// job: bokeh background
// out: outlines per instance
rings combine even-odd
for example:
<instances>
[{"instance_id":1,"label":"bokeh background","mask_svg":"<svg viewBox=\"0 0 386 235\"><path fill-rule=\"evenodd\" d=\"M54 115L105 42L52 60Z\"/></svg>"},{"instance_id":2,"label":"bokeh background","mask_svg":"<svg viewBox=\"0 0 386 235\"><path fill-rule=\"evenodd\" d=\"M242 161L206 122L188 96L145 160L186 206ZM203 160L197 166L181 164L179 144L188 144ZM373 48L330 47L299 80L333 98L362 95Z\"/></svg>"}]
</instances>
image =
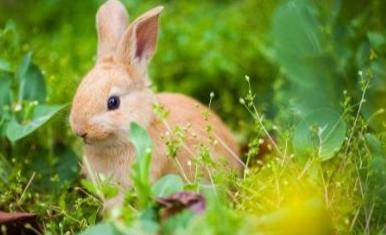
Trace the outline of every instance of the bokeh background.
<instances>
[{"instance_id":1,"label":"bokeh background","mask_svg":"<svg viewBox=\"0 0 386 235\"><path fill-rule=\"evenodd\" d=\"M281 1L252 0L236 1L145 1L124 0L132 19L149 8L162 4L166 9L161 18L161 30L158 51L151 65L151 77L158 90L176 91L191 95L207 104L209 100L209 94L212 90L216 95L214 108L236 128L238 122L245 116L243 107L238 105L238 99L246 93L245 74L250 77L253 88L257 93L256 102L271 118L290 103L297 112L320 106L339 108L343 89L359 96L358 87L358 71L371 68L374 79L366 112L370 113L380 107L385 107L385 63L384 59L385 45L385 2L380 0L368 1L301 1L296 4L287 4ZM1 0L0 21L3 26L10 18L16 26L19 40L12 45L2 44L2 52L11 50L10 46L16 47L19 53L34 51L34 61L44 70L48 80L48 98L50 102L59 103L70 102L79 81L95 61L96 36L95 27L95 12L102 1L66 1L54 0L32 1Z\"/></svg>"},{"instance_id":2,"label":"bokeh background","mask_svg":"<svg viewBox=\"0 0 386 235\"><path fill-rule=\"evenodd\" d=\"M386 106L386 0L308 0L289 1L279 0L209 0L205 1L179 0L149 1L123 0L132 20L143 12L157 5L163 5L165 9L160 19L161 25L157 52L150 66L150 74L156 90L178 92L191 95L205 104L209 103L211 91L215 94L211 106L229 125L246 151L261 130L255 127L251 116L239 100L248 94L249 86L245 76L249 77L250 85L255 95L254 103L266 119L280 124L281 131L275 131L278 127L268 122L268 127L280 142L282 132L290 133L295 124L316 109L325 108L339 114L345 112L345 103L349 96L355 111L366 87L366 101L359 112L367 121L366 126L372 133L381 134L386 130L386 117L383 110ZM0 0L0 55L3 71L17 71L25 53L32 52L32 60L40 69L46 80L47 96L45 100L48 104L63 104L70 103L81 78L95 64L96 44L95 13L103 0L70 1L66 0ZM70 131L68 120L68 107L44 127L33 134L14 144L2 137L0 154L11 167L2 171L3 178L28 182L28 172L45 172L36 176L35 188L38 193L54 187L58 194L74 182L60 182L77 174L77 163L81 154L81 144ZM12 195L22 186L15 183L15 188L7 188L9 198L5 195L1 202L0 209L8 209L5 203L12 202ZM73 171L55 177L55 172L67 166L72 166Z\"/></svg>"}]
</instances>

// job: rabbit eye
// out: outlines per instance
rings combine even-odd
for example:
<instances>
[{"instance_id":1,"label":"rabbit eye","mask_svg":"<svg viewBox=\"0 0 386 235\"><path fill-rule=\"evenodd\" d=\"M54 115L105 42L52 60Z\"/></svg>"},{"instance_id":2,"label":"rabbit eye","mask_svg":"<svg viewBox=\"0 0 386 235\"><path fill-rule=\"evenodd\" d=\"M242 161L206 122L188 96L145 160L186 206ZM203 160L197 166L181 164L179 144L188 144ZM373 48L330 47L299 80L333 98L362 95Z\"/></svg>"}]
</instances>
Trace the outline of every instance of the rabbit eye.
<instances>
[{"instance_id":1,"label":"rabbit eye","mask_svg":"<svg viewBox=\"0 0 386 235\"><path fill-rule=\"evenodd\" d=\"M118 96L113 96L109 97L109 98L107 102L107 106L108 110L114 110L118 108L119 108L120 102L120 100Z\"/></svg>"}]
</instances>

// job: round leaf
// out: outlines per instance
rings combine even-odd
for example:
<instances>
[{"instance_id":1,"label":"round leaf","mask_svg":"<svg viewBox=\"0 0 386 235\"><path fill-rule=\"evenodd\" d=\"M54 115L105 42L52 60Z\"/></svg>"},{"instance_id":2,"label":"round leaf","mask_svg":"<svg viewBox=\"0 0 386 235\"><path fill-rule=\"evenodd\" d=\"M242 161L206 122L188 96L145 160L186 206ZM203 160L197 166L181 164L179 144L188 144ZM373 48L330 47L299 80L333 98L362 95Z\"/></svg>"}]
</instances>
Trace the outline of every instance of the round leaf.
<instances>
[{"instance_id":1,"label":"round leaf","mask_svg":"<svg viewBox=\"0 0 386 235\"><path fill-rule=\"evenodd\" d=\"M335 154L341 147L345 139L346 129L346 125L338 113L329 109L318 109L306 116L296 127L293 142L295 150L299 153L303 153L313 151L317 153L321 160L327 160L333 157Z\"/></svg>"},{"instance_id":2,"label":"round leaf","mask_svg":"<svg viewBox=\"0 0 386 235\"><path fill-rule=\"evenodd\" d=\"M170 195L179 191L182 191L183 189L184 184L182 180L179 176L172 174L168 174L170 175L166 175L161 178L154 184L152 188L153 194L156 197L166 197Z\"/></svg>"}]
</instances>

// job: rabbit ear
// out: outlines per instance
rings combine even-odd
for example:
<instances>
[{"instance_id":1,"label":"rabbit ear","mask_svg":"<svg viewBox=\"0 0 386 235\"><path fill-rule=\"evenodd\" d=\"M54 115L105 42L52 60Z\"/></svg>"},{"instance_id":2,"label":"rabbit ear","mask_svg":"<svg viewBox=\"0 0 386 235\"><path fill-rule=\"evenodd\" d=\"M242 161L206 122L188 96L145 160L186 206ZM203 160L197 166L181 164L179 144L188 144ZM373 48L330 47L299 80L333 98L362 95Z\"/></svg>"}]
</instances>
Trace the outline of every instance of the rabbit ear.
<instances>
[{"instance_id":1,"label":"rabbit ear","mask_svg":"<svg viewBox=\"0 0 386 235\"><path fill-rule=\"evenodd\" d=\"M117 60L125 64L132 64L139 67L140 70L146 71L146 67L149 61L153 55L155 51L157 42L158 32L158 18L163 9L161 5L148 11L142 15L136 20L131 24L122 37L118 45L116 54Z\"/></svg>"},{"instance_id":2,"label":"rabbit ear","mask_svg":"<svg viewBox=\"0 0 386 235\"><path fill-rule=\"evenodd\" d=\"M116 0L109 0L101 6L98 11L96 17L96 23L98 34L98 60L106 56L113 54L121 37L125 31L128 26L128 14L124 6L120 1Z\"/></svg>"}]
</instances>

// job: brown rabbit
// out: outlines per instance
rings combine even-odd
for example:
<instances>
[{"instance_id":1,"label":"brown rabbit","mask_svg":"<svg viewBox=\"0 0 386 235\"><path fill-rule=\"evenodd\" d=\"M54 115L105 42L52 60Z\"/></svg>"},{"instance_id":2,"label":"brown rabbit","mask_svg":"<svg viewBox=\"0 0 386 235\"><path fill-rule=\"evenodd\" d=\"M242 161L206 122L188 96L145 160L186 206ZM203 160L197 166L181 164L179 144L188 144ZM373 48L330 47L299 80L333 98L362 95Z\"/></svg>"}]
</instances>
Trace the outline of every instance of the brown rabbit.
<instances>
[{"instance_id":1,"label":"brown rabbit","mask_svg":"<svg viewBox=\"0 0 386 235\"><path fill-rule=\"evenodd\" d=\"M88 168L87 175L92 178L94 173L100 173L111 178L117 183L125 188L130 187L130 169L135 157L135 153L128 136L130 123L135 122L146 128L153 141L153 150L151 179L155 180L168 173L174 173L182 175L187 182L194 179L196 170L193 159L198 156L198 152L205 146L211 152L214 162L224 163L224 167L240 171L242 164L238 157L239 152L237 144L229 131L219 117L195 100L181 94L165 93L155 94L150 88L147 73L147 66L156 49L158 30L158 18L164 7L155 7L142 15L128 26L128 16L124 6L117 0L108 0L98 11L96 18L98 37L98 55L96 64L82 81L74 98L70 118L71 125L74 132L85 140L85 164ZM174 158L169 156L166 142L173 137L175 127L180 127L178 147ZM161 107L168 113L165 118L159 118L154 112L154 106ZM210 168L203 168L204 177L210 178Z\"/></svg>"}]
</instances>

